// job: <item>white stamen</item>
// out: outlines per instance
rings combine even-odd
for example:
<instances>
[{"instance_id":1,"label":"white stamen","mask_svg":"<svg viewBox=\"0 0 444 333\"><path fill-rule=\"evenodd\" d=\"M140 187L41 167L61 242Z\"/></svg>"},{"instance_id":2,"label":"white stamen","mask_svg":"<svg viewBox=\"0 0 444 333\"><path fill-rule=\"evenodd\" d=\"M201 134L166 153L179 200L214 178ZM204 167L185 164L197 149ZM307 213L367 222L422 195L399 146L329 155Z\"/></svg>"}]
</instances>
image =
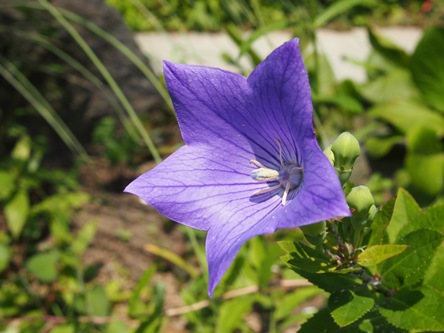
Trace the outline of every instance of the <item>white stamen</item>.
<instances>
[{"instance_id":1,"label":"white stamen","mask_svg":"<svg viewBox=\"0 0 444 333\"><path fill-rule=\"evenodd\" d=\"M252 171L251 176L254 180L261 182L273 182L277 180L278 184L259 190L253 193L253 195L258 195L271 192L280 188L283 187L284 189L282 196L282 205L285 206L288 198L289 192L300 184L303 171L302 167L297 166L296 162L284 163L282 146L280 140L276 139L279 149L279 159L281 166L279 170L271 169L265 166L257 160L250 160L251 163L258 168ZM295 171L300 172L300 178L296 175L292 177Z\"/></svg>"},{"instance_id":2,"label":"white stamen","mask_svg":"<svg viewBox=\"0 0 444 333\"><path fill-rule=\"evenodd\" d=\"M290 181L287 181L287 184L286 184L284 192L282 198L282 205L285 206L286 204L288 194L290 189L290 185L291 185Z\"/></svg>"},{"instance_id":3,"label":"white stamen","mask_svg":"<svg viewBox=\"0 0 444 333\"><path fill-rule=\"evenodd\" d=\"M259 168L257 169L252 171L251 176L254 180L261 182L265 182L274 181L279 179L279 172L273 169L270 169L264 166L259 162L255 160L254 160L249 161L253 164Z\"/></svg>"}]
</instances>

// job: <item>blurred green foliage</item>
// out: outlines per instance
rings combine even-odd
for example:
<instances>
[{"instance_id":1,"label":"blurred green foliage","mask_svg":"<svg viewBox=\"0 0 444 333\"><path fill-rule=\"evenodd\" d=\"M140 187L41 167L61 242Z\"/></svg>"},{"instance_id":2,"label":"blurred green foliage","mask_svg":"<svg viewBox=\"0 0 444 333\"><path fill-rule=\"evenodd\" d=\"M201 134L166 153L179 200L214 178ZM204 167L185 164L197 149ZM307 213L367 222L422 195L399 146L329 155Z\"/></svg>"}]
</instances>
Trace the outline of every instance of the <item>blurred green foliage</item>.
<instances>
[{"instance_id":1,"label":"blurred green foliage","mask_svg":"<svg viewBox=\"0 0 444 333\"><path fill-rule=\"evenodd\" d=\"M336 26L342 28L354 25L381 24L423 24L430 25L437 24L444 13L444 7L437 2L432 5L432 14L428 17L426 23L421 13L425 2L418 0L401 1L361 0L343 0L339 1L329 0L281 0L277 1L263 0L188 0L184 1L176 0L105 0L120 11L129 27L135 31L184 31L188 30L199 31L220 31L229 24L234 24L245 29L256 29L278 22L305 22L308 16L319 15L316 25L323 26L330 21L330 15L337 16L334 12L342 15L334 22Z\"/></svg>"}]
</instances>

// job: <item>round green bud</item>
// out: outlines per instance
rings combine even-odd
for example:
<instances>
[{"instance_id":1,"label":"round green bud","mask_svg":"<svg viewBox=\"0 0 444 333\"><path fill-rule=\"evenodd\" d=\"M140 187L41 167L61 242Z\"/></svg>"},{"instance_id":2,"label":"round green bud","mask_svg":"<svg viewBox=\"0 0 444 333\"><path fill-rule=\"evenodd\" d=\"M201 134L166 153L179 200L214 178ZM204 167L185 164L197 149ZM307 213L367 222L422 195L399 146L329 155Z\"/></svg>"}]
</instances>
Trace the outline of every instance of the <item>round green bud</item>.
<instances>
[{"instance_id":1,"label":"round green bud","mask_svg":"<svg viewBox=\"0 0 444 333\"><path fill-rule=\"evenodd\" d=\"M305 236L314 237L321 235L325 232L326 228L326 222L324 221L318 223L307 225L300 227L301 231L303 232Z\"/></svg>"},{"instance_id":2,"label":"round green bud","mask_svg":"<svg viewBox=\"0 0 444 333\"><path fill-rule=\"evenodd\" d=\"M351 216L352 223L355 228L359 228L360 226L365 224L368 220L370 210L373 205L374 207L374 200L372 195L368 187L364 186L355 186L349 193L346 198L348 204L351 209L352 207L352 218Z\"/></svg>"},{"instance_id":3,"label":"round green bud","mask_svg":"<svg viewBox=\"0 0 444 333\"><path fill-rule=\"evenodd\" d=\"M333 151L331 149L331 145L324 149L324 155L326 155L326 156L330 162L333 167L334 165L334 161L335 159Z\"/></svg>"},{"instance_id":4,"label":"round green bud","mask_svg":"<svg viewBox=\"0 0 444 333\"><path fill-rule=\"evenodd\" d=\"M335 167L345 171L347 170L351 170L357 158L360 154L360 148L359 143L355 137L349 132L344 132L335 140L331 147L331 149L334 155L334 163Z\"/></svg>"}]
</instances>

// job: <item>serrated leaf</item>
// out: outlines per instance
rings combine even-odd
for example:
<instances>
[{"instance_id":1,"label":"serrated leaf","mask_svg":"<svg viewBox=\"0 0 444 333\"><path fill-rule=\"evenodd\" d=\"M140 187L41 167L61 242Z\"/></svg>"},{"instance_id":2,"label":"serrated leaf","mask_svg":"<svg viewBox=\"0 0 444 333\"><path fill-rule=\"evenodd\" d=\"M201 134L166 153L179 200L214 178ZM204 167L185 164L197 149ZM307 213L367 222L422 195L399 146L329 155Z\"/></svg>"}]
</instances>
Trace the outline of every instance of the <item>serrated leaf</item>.
<instances>
[{"instance_id":1,"label":"serrated leaf","mask_svg":"<svg viewBox=\"0 0 444 333\"><path fill-rule=\"evenodd\" d=\"M328 256L323 253L316 250L304 244L298 242L294 244L296 250L282 257L282 258L291 269L296 269L314 273L321 272L326 272L335 268L335 266Z\"/></svg>"},{"instance_id":2,"label":"serrated leaf","mask_svg":"<svg viewBox=\"0 0 444 333\"><path fill-rule=\"evenodd\" d=\"M369 239L368 246L376 245L382 243L385 231L392 217L393 212L395 205L395 198L392 198L387 202L377 214L371 224L371 234Z\"/></svg>"},{"instance_id":3,"label":"serrated leaf","mask_svg":"<svg viewBox=\"0 0 444 333\"><path fill-rule=\"evenodd\" d=\"M444 97L442 89L444 86L444 59L441 54L444 54L444 29L436 27L427 30L418 44L411 58L411 70L414 81L424 97L427 103L436 109L444 112Z\"/></svg>"},{"instance_id":4,"label":"serrated leaf","mask_svg":"<svg viewBox=\"0 0 444 333\"><path fill-rule=\"evenodd\" d=\"M410 223L414 218L417 215L422 211L412 196L408 192L403 189L399 189L397 195L392 217L389 224L386 229L389 241L389 243L395 243L401 230Z\"/></svg>"},{"instance_id":5,"label":"serrated leaf","mask_svg":"<svg viewBox=\"0 0 444 333\"><path fill-rule=\"evenodd\" d=\"M387 322L385 318L378 313L373 311L365 315L362 320L359 320L347 326L342 328L335 324L327 308L322 309L301 326L301 328L297 333L408 333L408 331L397 328Z\"/></svg>"},{"instance_id":6,"label":"serrated leaf","mask_svg":"<svg viewBox=\"0 0 444 333\"><path fill-rule=\"evenodd\" d=\"M4 211L5 211L6 222L9 230L14 238L18 238L20 235L28 217L30 204L28 194L25 190L20 190L14 194L10 200L6 203Z\"/></svg>"},{"instance_id":7,"label":"serrated leaf","mask_svg":"<svg viewBox=\"0 0 444 333\"><path fill-rule=\"evenodd\" d=\"M399 288L413 285L419 282L423 277L438 247L442 243L444 236L439 232L425 229L421 229L413 232L398 240L399 242L407 245L410 247L395 258L391 258L382 263L377 267L382 280L383 285L389 288Z\"/></svg>"},{"instance_id":8,"label":"serrated leaf","mask_svg":"<svg viewBox=\"0 0 444 333\"><path fill-rule=\"evenodd\" d=\"M408 246L407 245L387 244L382 245L377 245L371 246L367 248L362 252L358 256L356 260L359 265L366 267L373 266L382 262L401 253L406 250Z\"/></svg>"},{"instance_id":9,"label":"serrated leaf","mask_svg":"<svg viewBox=\"0 0 444 333\"><path fill-rule=\"evenodd\" d=\"M304 323L301 327L298 333L334 333L339 332L340 328L335 324L327 308L322 309Z\"/></svg>"},{"instance_id":10,"label":"serrated leaf","mask_svg":"<svg viewBox=\"0 0 444 333\"><path fill-rule=\"evenodd\" d=\"M44 282L50 282L54 281L57 277L58 273L56 265L57 265L60 256L58 251L52 249L52 251L41 253L36 254L26 261L25 265L29 272L41 281Z\"/></svg>"},{"instance_id":11,"label":"serrated leaf","mask_svg":"<svg viewBox=\"0 0 444 333\"><path fill-rule=\"evenodd\" d=\"M389 322L399 328L415 331L444 331L444 298L428 288L423 288L420 290L404 290L400 291L391 297L384 299L379 305L379 311Z\"/></svg>"},{"instance_id":12,"label":"serrated leaf","mask_svg":"<svg viewBox=\"0 0 444 333\"><path fill-rule=\"evenodd\" d=\"M287 253L296 252L295 242L291 241L278 241L277 243L281 248L283 250Z\"/></svg>"},{"instance_id":13,"label":"serrated leaf","mask_svg":"<svg viewBox=\"0 0 444 333\"><path fill-rule=\"evenodd\" d=\"M331 312L331 315L336 323L337 324L342 327L346 326L356 321L362 317L373 308L375 302L373 298L358 295L349 290L343 289L332 294L328 301L328 305Z\"/></svg>"},{"instance_id":14,"label":"serrated leaf","mask_svg":"<svg viewBox=\"0 0 444 333\"><path fill-rule=\"evenodd\" d=\"M316 286L326 291L331 293L345 289L350 290L354 290L358 288L362 285L361 281L352 276L352 275L336 273L322 273L320 274L312 273L300 270L295 270L298 274L305 278Z\"/></svg>"}]
</instances>

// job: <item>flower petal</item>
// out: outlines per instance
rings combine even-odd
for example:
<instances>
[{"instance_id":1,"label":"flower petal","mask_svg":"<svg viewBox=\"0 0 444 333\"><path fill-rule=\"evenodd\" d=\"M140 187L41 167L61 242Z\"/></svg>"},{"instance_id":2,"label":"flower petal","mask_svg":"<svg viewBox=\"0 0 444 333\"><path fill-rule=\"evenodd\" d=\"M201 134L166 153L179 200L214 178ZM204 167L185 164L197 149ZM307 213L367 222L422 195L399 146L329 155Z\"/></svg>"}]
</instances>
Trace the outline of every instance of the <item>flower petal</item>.
<instances>
[{"instance_id":1,"label":"flower petal","mask_svg":"<svg viewBox=\"0 0 444 333\"><path fill-rule=\"evenodd\" d=\"M208 292L211 297L216 286L220 281L222 277L229 267L243 244L248 240L255 236L269 233L273 233L276 229L277 219L266 219L258 220L253 215L252 218L248 218L237 223L231 223L223 224L211 227L207 234L206 245L206 253L209 273L209 283Z\"/></svg>"},{"instance_id":2,"label":"flower petal","mask_svg":"<svg viewBox=\"0 0 444 333\"><path fill-rule=\"evenodd\" d=\"M265 200L271 197L273 193L263 195L259 198L252 194L264 185L251 179L250 174L251 168L247 158L225 149L222 146L217 155L205 146L183 146L159 165L149 172L144 174L129 184L125 191L135 194L140 197L170 219L188 226L203 230L207 230L215 226L226 224L236 224L248 219L260 220L277 208L280 204L279 197L275 197L271 200Z\"/></svg>"},{"instance_id":3,"label":"flower petal","mask_svg":"<svg viewBox=\"0 0 444 333\"><path fill-rule=\"evenodd\" d=\"M209 67L176 64L164 61L164 72L167 86L171 96L184 142L188 145L200 144L217 149L221 146L228 146L235 151L245 151L252 152L247 138L241 135L235 125L239 122L241 113L245 113L248 97L250 93L245 77L218 69Z\"/></svg>"},{"instance_id":4,"label":"flower petal","mask_svg":"<svg viewBox=\"0 0 444 333\"><path fill-rule=\"evenodd\" d=\"M308 135L312 136L313 132L312 118L313 114L309 81L299 48L298 39L293 39L273 51L249 76L248 82L253 91L254 104L256 105L255 116L263 126L262 132L267 136L281 141L284 155L290 160L300 161L303 139Z\"/></svg>"}]
</instances>

